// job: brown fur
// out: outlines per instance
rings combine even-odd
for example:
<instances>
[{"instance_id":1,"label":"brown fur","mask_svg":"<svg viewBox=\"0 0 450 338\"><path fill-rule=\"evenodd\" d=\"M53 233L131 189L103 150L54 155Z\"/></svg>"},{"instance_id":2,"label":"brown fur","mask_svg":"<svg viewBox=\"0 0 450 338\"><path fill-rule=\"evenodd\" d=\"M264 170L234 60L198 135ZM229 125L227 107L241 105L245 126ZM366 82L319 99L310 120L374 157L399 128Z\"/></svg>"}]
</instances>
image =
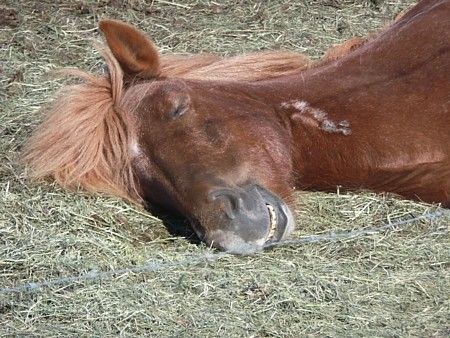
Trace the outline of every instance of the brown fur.
<instances>
[{"instance_id":1,"label":"brown fur","mask_svg":"<svg viewBox=\"0 0 450 338\"><path fill-rule=\"evenodd\" d=\"M143 78L151 78L158 75L160 60L157 50L152 41L141 35L137 29L117 20L104 20L99 23L99 28L104 34L112 52L126 74ZM122 48L122 46L126 46L131 43L133 45L128 48Z\"/></svg>"}]
</instances>

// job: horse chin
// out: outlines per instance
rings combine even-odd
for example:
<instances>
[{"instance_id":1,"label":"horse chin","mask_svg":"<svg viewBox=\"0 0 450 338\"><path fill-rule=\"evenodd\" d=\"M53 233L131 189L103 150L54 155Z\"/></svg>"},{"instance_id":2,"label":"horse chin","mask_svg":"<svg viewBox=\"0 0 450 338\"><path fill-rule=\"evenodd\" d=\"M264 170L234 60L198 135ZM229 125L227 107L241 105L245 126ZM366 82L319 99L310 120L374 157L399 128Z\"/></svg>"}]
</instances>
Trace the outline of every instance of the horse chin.
<instances>
[{"instance_id":1,"label":"horse chin","mask_svg":"<svg viewBox=\"0 0 450 338\"><path fill-rule=\"evenodd\" d=\"M239 189L229 189L225 188L217 189L211 194L211 199L216 207L219 205L223 216L207 220L212 226L207 227L204 236L201 231L196 231L209 245L234 254L250 254L262 250L265 245L285 239L294 230L294 218L292 213L286 203L273 193L266 189L258 185L252 185ZM203 227L193 226L197 230Z\"/></svg>"}]
</instances>

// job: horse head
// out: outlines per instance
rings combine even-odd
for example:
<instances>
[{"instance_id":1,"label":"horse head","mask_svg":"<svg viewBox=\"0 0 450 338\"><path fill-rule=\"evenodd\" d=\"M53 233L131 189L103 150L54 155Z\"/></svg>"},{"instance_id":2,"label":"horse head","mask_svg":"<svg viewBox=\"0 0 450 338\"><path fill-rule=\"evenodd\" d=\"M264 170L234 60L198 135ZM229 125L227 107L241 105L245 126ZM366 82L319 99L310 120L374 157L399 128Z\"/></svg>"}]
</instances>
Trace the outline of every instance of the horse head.
<instances>
[{"instance_id":1,"label":"horse head","mask_svg":"<svg viewBox=\"0 0 450 338\"><path fill-rule=\"evenodd\" d=\"M250 253L263 247L266 243L283 239L294 229L294 219L289 206L293 189L290 137L283 119L271 105L264 104L247 89L250 84L242 85L236 81L205 81L166 77L161 72L160 55L150 39L130 25L117 21L105 20L100 22L100 29L105 35L108 46L124 72L125 87L119 110L128 115L132 130L129 145L129 151L139 193L145 202L178 212L188 218L199 237L212 246L235 253Z\"/></svg>"}]
</instances>

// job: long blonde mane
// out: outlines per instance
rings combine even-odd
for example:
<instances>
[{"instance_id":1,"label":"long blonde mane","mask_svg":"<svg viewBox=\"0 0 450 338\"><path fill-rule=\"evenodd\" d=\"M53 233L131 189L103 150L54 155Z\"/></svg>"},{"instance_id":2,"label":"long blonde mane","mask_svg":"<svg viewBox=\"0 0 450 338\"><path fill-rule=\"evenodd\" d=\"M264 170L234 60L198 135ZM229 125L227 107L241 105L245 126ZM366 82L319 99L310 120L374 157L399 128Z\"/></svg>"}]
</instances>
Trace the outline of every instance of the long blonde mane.
<instances>
[{"instance_id":1,"label":"long blonde mane","mask_svg":"<svg viewBox=\"0 0 450 338\"><path fill-rule=\"evenodd\" d=\"M47 116L25 146L22 159L30 170L29 174L34 178L52 178L63 187L70 188L82 187L91 192L104 192L122 197L139 203L139 197L136 192L134 179L126 146L129 137L126 119L126 114L122 114L116 107L123 94L123 74L119 64L109 51L104 51L102 54L107 64L110 76L98 76L74 69L63 70L62 74L75 76L83 79L84 83L64 87L49 106L43 109Z\"/></svg>"},{"instance_id":2,"label":"long blonde mane","mask_svg":"<svg viewBox=\"0 0 450 338\"><path fill-rule=\"evenodd\" d=\"M68 85L61 89L51 104L43 109L45 119L26 144L21 158L28 168L28 175L35 179L52 178L60 185L69 189L82 188L90 192L102 192L118 196L138 204L142 202L137 188L129 154L130 130L126 113L121 111L120 102L124 93L123 72L119 64L109 49L105 49L101 52L108 68L108 75L95 75L76 69L62 70L62 75L75 76L83 80L82 84ZM223 59L213 55L205 54L190 56L161 56L161 75L169 77L177 77L195 79L229 79L249 81L255 81L297 72L308 66L309 62L303 55L287 52L264 52Z\"/></svg>"}]
</instances>

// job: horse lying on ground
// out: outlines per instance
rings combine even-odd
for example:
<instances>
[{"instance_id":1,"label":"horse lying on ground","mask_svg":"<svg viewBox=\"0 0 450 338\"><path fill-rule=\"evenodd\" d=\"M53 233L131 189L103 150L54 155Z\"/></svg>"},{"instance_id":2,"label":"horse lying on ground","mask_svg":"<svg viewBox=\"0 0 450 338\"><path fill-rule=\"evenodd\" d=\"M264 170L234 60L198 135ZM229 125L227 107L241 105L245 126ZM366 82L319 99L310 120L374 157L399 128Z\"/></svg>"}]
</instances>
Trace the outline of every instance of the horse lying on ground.
<instances>
[{"instance_id":1,"label":"horse lying on ground","mask_svg":"<svg viewBox=\"0 0 450 338\"><path fill-rule=\"evenodd\" d=\"M98 77L76 70L68 71L85 79L85 83L66 87L49 108L48 116L25 147L24 159L36 177L52 177L64 187L81 186L90 191L101 191L121 196L137 203L157 205L180 213L189 219L195 232L210 245L236 253L248 253L260 249L265 243L285 239L294 228L294 220L290 207L294 189L333 191L337 184L350 189L364 189L393 192L406 197L450 206L450 1L426 0L419 3L387 29L367 41L353 40L327 53L327 58L312 66L303 56L290 53L274 52L225 59L204 55L189 57L160 56L152 42L135 28L119 21L103 20L99 24L110 49L102 52L108 66L108 75Z\"/></svg>"}]
</instances>

